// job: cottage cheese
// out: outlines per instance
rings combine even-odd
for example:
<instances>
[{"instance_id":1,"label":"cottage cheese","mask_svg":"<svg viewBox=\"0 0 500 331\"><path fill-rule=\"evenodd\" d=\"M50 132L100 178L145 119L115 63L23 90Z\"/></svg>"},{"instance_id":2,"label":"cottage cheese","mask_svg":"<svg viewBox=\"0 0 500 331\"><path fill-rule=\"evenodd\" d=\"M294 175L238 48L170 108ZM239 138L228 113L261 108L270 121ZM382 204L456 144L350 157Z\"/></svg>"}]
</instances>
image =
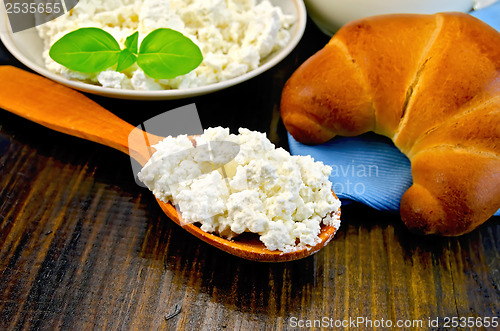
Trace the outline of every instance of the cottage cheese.
<instances>
[{"instance_id":1,"label":"cottage cheese","mask_svg":"<svg viewBox=\"0 0 500 331\"><path fill-rule=\"evenodd\" d=\"M64 15L37 27L40 36L44 42L45 49L43 55L47 69L69 78L101 85L105 87L142 90L157 90L190 88L211 84L239 76L258 67L262 61L273 52L287 44L290 39L289 29L296 20L293 16L284 14L279 7L274 6L267 0L80 0L76 7ZM139 41L156 28L170 28L181 32L199 46L205 59L200 66L188 74L167 80L155 80L147 77L137 65L133 65L121 74L110 69L100 73L87 74L72 71L53 61L48 54L50 47L64 35L81 27L97 27L105 30L115 37L123 49L126 38L136 31L139 31Z\"/></svg>"},{"instance_id":2,"label":"cottage cheese","mask_svg":"<svg viewBox=\"0 0 500 331\"><path fill-rule=\"evenodd\" d=\"M155 146L156 151L139 174L139 178L161 201L174 203L187 223L199 223L205 232L214 232L229 239L245 232L255 232L268 249L289 252L305 246L318 244L321 224L331 225L339 229L340 219L335 213L340 209L340 202L331 192L332 184L328 179L332 169L320 162L316 162L309 156L292 156L282 148L276 149L263 133L241 128L238 135L230 134L229 129L218 127L208 129L201 135L195 138L197 147L193 148L192 143L187 136L168 137Z\"/></svg>"}]
</instances>

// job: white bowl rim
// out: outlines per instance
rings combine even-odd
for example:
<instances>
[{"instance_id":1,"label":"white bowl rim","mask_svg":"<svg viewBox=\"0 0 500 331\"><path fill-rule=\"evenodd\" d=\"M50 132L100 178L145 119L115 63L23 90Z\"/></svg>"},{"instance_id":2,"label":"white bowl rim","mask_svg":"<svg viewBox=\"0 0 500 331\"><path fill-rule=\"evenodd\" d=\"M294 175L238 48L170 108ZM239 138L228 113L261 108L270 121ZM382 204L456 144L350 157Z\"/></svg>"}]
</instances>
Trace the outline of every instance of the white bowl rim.
<instances>
[{"instance_id":1,"label":"white bowl rim","mask_svg":"<svg viewBox=\"0 0 500 331\"><path fill-rule=\"evenodd\" d=\"M103 96L122 99L139 100L169 100L186 98L203 95L219 91L233 86L242 83L263 73L276 65L289 55L301 40L306 28L307 14L305 5L302 0L293 0L293 4L296 6L297 14L297 20L294 27L296 31L287 45L273 54L257 68L240 76L213 84L192 88L150 91L107 88L100 86L69 79L54 73L28 59L17 47L11 37L11 31L8 25L8 20L4 17L7 15L3 10L1 19L5 27L0 28L0 39L9 52L24 65L36 72L52 80L77 90Z\"/></svg>"}]
</instances>

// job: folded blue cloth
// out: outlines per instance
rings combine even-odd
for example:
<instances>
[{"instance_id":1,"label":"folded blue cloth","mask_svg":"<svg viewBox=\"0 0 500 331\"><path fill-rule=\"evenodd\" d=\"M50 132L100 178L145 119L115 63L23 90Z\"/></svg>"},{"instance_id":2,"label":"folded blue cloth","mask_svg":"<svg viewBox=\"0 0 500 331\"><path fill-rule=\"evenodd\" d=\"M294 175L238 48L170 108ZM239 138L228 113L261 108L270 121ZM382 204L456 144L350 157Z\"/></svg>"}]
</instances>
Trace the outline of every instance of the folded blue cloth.
<instances>
[{"instance_id":1,"label":"folded blue cloth","mask_svg":"<svg viewBox=\"0 0 500 331\"><path fill-rule=\"evenodd\" d=\"M470 14L475 17L485 22L497 30L500 31L500 2L497 2L487 7L486 8L471 12Z\"/></svg>"},{"instance_id":2,"label":"folded blue cloth","mask_svg":"<svg viewBox=\"0 0 500 331\"><path fill-rule=\"evenodd\" d=\"M398 150L390 139L371 133L351 138L337 137L326 143L319 145L305 145L298 142L289 135L289 147L292 155L311 155L316 161L320 161L332 167L332 172L330 178L333 184L332 188L341 200L355 200L378 210L394 212L399 211L400 200L405 191L412 185L411 165L407 157Z\"/></svg>"},{"instance_id":3,"label":"folded blue cloth","mask_svg":"<svg viewBox=\"0 0 500 331\"><path fill-rule=\"evenodd\" d=\"M289 135L289 147L292 155L311 155L315 160L320 161L332 167L332 174L330 178L333 183L333 190L344 203L356 201L381 211L398 212L402 195L412 185L411 164L407 157L398 150L390 139L371 133L351 138L337 137L324 144L311 146L299 143ZM472 15L484 21L500 31L500 1L491 6L472 13ZM495 215L500 217L500 209Z\"/></svg>"}]
</instances>

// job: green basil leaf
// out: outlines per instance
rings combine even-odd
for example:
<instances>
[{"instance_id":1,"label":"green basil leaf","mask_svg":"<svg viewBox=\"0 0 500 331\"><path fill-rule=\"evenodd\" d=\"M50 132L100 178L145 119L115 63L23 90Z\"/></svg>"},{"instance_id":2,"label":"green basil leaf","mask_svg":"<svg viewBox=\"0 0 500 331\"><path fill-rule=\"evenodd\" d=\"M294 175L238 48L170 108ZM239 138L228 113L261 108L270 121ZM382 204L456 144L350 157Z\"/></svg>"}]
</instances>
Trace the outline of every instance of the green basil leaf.
<instances>
[{"instance_id":1,"label":"green basil leaf","mask_svg":"<svg viewBox=\"0 0 500 331\"><path fill-rule=\"evenodd\" d=\"M135 63L137 59L137 56L132 53L129 49L125 49L121 51L119 55L118 60L116 71L120 72L126 69Z\"/></svg>"},{"instance_id":2,"label":"green basil leaf","mask_svg":"<svg viewBox=\"0 0 500 331\"><path fill-rule=\"evenodd\" d=\"M176 77L187 73L199 66L203 59L201 51L192 41L181 33L177 31L165 28L160 28L147 35L141 43L137 60L139 67L149 76L155 79L167 79Z\"/></svg>"},{"instance_id":3,"label":"green basil leaf","mask_svg":"<svg viewBox=\"0 0 500 331\"><path fill-rule=\"evenodd\" d=\"M67 34L53 44L49 52L49 56L55 61L63 65L72 70L89 73L102 71L114 65L117 61L121 50L119 45L112 35L101 29L95 28L82 28Z\"/></svg>"},{"instance_id":4,"label":"green basil leaf","mask_svg":"<svg viewBox=\"0 0 500 331\"><path fill-rule=\"evenodd\" d=\"M125 44L126 49L128 49L131 53L136 54L138 53L138 40L139 34L137 31L131 35L126 39Z\"/></svg>"}]
</instances>

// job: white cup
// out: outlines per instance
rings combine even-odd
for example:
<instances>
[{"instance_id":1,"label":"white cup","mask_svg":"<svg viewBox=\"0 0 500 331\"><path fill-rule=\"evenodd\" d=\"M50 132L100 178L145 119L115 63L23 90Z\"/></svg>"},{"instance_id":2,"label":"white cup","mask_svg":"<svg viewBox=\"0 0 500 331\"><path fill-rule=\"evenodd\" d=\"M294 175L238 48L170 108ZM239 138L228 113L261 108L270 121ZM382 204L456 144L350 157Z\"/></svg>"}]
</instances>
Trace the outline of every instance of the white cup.
<instances>
[{"instance_id":1,"label":"white cup","mask_svg":"<svg viewBox=\"0 0 500 331\"><path fill-rule=\"evenodd\" d=\"M470 12L478 0L304 0L309 15L316 25L327 35L331 36L343 25L349 21L365 17L384 14L401 13L408 13L431 14L439 12L455 11L464 12Z\"/></svg>"}]
</instances>

